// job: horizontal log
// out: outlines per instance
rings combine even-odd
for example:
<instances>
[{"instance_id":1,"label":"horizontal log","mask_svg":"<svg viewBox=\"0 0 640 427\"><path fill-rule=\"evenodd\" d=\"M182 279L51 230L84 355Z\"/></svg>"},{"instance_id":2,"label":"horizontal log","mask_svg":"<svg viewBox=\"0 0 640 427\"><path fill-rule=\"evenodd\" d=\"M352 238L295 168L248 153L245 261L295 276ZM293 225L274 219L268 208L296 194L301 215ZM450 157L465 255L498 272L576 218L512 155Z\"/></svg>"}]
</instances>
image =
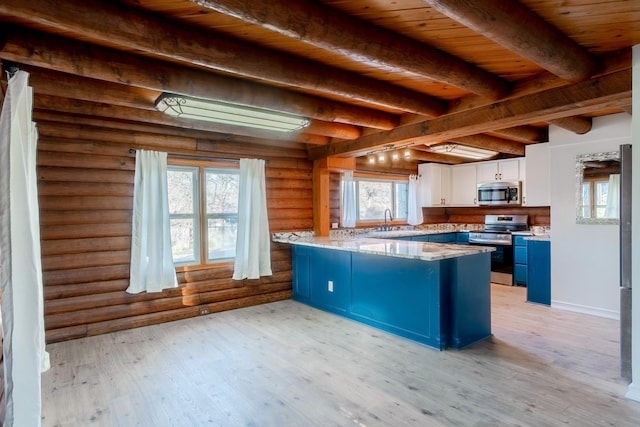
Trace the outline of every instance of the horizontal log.
<instances>
[{"instance_id":1,"label":"horizontal log","mask_svg":"<svg viewBox=\"0 0 640 427\"><path fill-rule=\"evenodd\" d=\"M47 182L41 182L38 188L38 194L41 196L116 196L133 197L134 189L134 184L106 183L87 183Z\"/></svg>"},{"instance_id":2,"label":"horizontal log","mask_svg":"<svg viewBox=\"0 0 640 427\"><path fill-rule=\"evenodd\" d=\"M73 168L81 165L82 167L98 169L117 170L126 170L131 171L135 170L135 160L132 158L101 156L94 156L86 154L80 154L68 153L62 154L53 152L39 151L37 161L38 168L43 167L66 167Z\"/></svg>"},{"instance_id":3,"label":"horizontal log","mask_svg":"<svg viewBox=\"0 0 640 427\"><path fill-rule=\"evenodd\" d=\"M38 121L38 128L40 136L63 138L81 140L88 140L108 142L113 142L125 145L127 149L131 147L141 146L152 147L164 147L168 152L170 148L179 151L184 150L188 150L192 152L196 149L196 139L188 137L178 137L171 135L163 135L156 133L133 132L129 129L119 129L90 126L80 126L75 123L69 123L42 121Z\"/></svg>"},{"instance_id":4,"label":"horizontal log","mask_svg":"<svg viewBox=\"0 0 640 427\"><path fill-rule=\"evenodd\" d=\"M270 196L268 192L267 195L268 204L267 206L269 210L271 209L294 208L299 209L312 208L312 200L307 198L286 197L286 193L284 196L280 194L281 197Z\"/></svg>"},{"instance_id":5,"label":"horizontal log","mask_svg":"<svg viewBox=\"0 0 640 427\"><path fill-rule=\"evenodd\" d=\"M271 190L278 189L312 189L312 179L303 180L305 179L280 178L266 178L266 188Z\"/></svg>"},{"instance_id":6,"label":"horizontal log","mask_svg":"<svg viewBox=\"0 0 640 427\"><path fill-rule=\"evenodd\" d=\"M131 259L131 254L129 249L124 250L96 251L89 252L68 254L48 255L42 256L42 267L43 271L59 271L78 268L106 266L113 265L121 265L129 263Z\"/></svg>"},{"instance_id":7,"label":"horizontal log","mask_svg":"<svg viewBox=\"0 0 640 427\"><path fill-rule=\"evenodd\" d=\"M41 209L48 210L68 210L72 209L85 210L96 209L131 210L133 207L133 197L111 196L74 196L42 196L39 199Z\"/></svg>"},{"instance_id":8,"label":"horizontal log","mask_svg":"<svg viewBox=\"0 0 640 427\"><path fill-rule=\"evenodd\" d=\"M44 290L44 297L45 301L61 298L67 298L88 295L125 291L129 284L128 275L126 279L122 279L102 281L95 281L83 283L65 284L52 285L45 283Z\"/></svg>"},{"instance_id":9,"label":"horizontal log","mask_svg":"<svg viewBox=\"0 0 640 427\"><path fill-rule=\"evenodd\" d=\"M272 167L273 162L269 162L265 169L265 177L268 179L279 179L277 178L286 179L312 180L312 171L310 170L299 169L285 168L280 168Z\"/></svg>"},{"instance_id":10,"label":"horizontal log","mask_svg":"<svg viewBox=\"0 0 640 427\"><path fill-rule=\"evenodd\" d=\"M276 199L278 200L286 197L290 198L301 199L310 199L312 196L312 190L307 188L294 188L290 189L286 188L271 188L266 191L267 196L267 200L272 199ZM268 208L270 203L267 203Z\"/></svg>"},{"instance_id":11,"label":"horizontal log","mask_svg":"<svg viewBox=\"0 0 640 427\"><path fill-rule=\"evenodd\" d=\"M223 301L239 299L261 294L285 291L290 288L290 284L275 283L266 285L246 286L240 288L202 293L196 296L176 296L139 301L103 307L94 307L68 312L49 314L45 317L45 329L50 329L87 324L142 315L155 312L165 312L189 306L214 303ZM129 295L132 300L136 299L136 295Z\"/></svg>"},{"instance_id":12,"label":"horizontal log","mask_svg":"<svg viewBox=\"0 0 640 427\"><path fill-rule=\"evenodd\" d=\"M474 135L452 138L451 141L459 143L466 146L488 150L520 156L525 156L525 144L518 142L511 141L484 134Z\"/></svg>"},{"instance_id":13,"label":"horizontal log","mask_svg":"<svg viewBox=\"0 0 640 427\"><path fill-rule=\"evenodd\" d=\"M302 230L307 231L313 228L313 219L301 218L296 219L275 219L269 221L270 232L291 231L298 231Z\"/></svg>"},{"instance_id":14,"label":"horizontal log","mask_svg":"<svg viewBox=\"0 0 640 427\"><path fill-rule=\"evenodd\" d=\"M265 294L244 298L239 300L208 304L201 306L190 307L174 310L168 312L152 313L144 315L110 321L100 322L89 325L85 325L49 330L46 331L46 339L47 343L54 343L70 339L74 339L108 333L117 331L184 319L199 316L201 308L205 308L211 313L246 307L288 299L291 297L291 291L283 291L269 294Z\"/></svg>"},{"instance_id":15,"label":"horizontal log","mask_svg":"<svg viewBox=\"0 0 640 427\"><path fill-rule=\"evenodd\" d=\"M218 141L203 140L199 138L197 145L197 150L202 152L215 153L221 157L233 157L233 155L240 157L246 157L249 152L252 157L276 158L283 157L306 159L307 155L305 150L284 150L271 147L260 146L253 144L241 144Z\"/></svg>"},{"instance_id":16,"label":"horizontal log","mask_svg":"<svg viewBox=\"0 0 640 427\"><path fill-rule=\"evenodd\" d=\"M51 271L43 273L43 281L45 286L51 286L71 284L75 284L110 281L121 279L129 279L129 265L108 266L94 267L67 270Z\"/></svg>"},{"instance_id":17,"label":"horizontal log","mask_svg":"<svg viewBox=\"0 0 640 427\"><path fill-rule=\"evenodd\" d=\"M96 224L127 223L132 221L132 210L94 210L62 211L56 210L50 211L41 209L40 216L40 226L61 225Z\"/></svg>"},{"instance_id":18,"label":"horizontal log","mask_svg":"<svg viewBox=\"0 0 640 427\"><path fill-rule=\"evenodd\" d=\"M134 180L134 174L133 170L112 170L96 169L76 167L71 168L50 166L38 166L37 171L39 181L81 182L127 183L133 184Z\"/></svg>"},{"instance_id":19,"label":"horizontal log","mask_svg":"<svg viewBox=\"0 0 640 427\"><path fill-rule=\"evenodd\" d=\"M274 209L269 216L270 222L271 220L294 219L302 219L306 217L310 217L306 219L310 219L312 217L311 212L307 209Z\"/></svg>"},{"instance_id":20,"label":"horizontal log","mask_svg":"<svg viewBox=\"0 0 640 427\"><path fill-rule=\"evenodd\" d=\"M128 223L123 223L103 224L98 227L94 224L56 225L41 226L41 240L76 239L125 236L123 237L131 237L132 224L129 221Z\"/></svg>"},{"instance_id":21,"label":"horizontal log","mask_svg":"<svg viewBox=\"0 0 640 427\"><path fill-rule=\"evenodd\" d=\"M131 246L131 236L127 236L109 237L99 237L93 236L89 238L71 239L49 240L43 239L41 242L41 251L43 258L52 255L87 254L94 252L117 251L129 250Z\"/></svg>"}]
</instances>

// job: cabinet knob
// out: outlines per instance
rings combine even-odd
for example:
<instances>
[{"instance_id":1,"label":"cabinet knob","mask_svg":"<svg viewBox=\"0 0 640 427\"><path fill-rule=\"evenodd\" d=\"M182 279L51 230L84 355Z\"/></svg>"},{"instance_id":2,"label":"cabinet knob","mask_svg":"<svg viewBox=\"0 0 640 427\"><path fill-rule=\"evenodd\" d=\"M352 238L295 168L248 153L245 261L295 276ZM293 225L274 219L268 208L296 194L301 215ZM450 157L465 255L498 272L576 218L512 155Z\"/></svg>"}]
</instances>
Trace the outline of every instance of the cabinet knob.
<instances>
[{"instance_id":1,"label":"cabinet knob","mask_svg":"<svg viewBox=\"0 0 640 427\"><path fill-rule=\"evenodd\" d=\"M497 179L498 181L498 174L497 173L494 175L496 181Z\"/></svg>"},{"instance_id":2,"label":"cabinet knob","mask_svg":"<svg viewBox=\"0 0 640 427\"><path fill-rule=\"evenodd\" d=\"M474 205L477 204L477 198L475 198L474 197L473 202Z\"/></svg>"}]
</instances>

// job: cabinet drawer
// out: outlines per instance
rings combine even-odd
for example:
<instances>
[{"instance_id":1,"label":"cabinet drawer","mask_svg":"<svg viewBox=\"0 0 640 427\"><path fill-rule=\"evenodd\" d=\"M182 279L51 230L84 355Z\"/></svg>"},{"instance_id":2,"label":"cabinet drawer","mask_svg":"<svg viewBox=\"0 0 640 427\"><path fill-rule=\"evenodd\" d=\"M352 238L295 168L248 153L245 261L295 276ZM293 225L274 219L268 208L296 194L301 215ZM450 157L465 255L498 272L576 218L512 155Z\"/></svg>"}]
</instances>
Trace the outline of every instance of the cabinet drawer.
<instances>
[{"instance_id":1,"label":"cabinet drawer","mask_svg":"<svg viewBox=\"0 0 640 427\"><path fill-rule=\"evenodd\" d=\"M525 246L515 246L514 249L514 263L517 264L527 264L527 247Z\"/></svg>"},{"instance_id":2,"label":"cabinet drawer","mask_svg":"<svg viewBox=\"0 0 640 427\"><path fill-rule=\"evenodd\" d=\"M524 239L530 236L522 235L515 235L513 238L513 245L516 246L522 246L526 247L526 242Z\"/></svg>"},{"instance_id":3,"label":"cabinet drawer","mask_svg":"<svg viewBox=\"0 0 640 427\"><path fill-rule=\"evenodd\" d=\"M442 243L448 243L455 242L456 240L456 234L454 233L441 233L437 234L433 234L429 237L431 237L429 241L431 242Z\"/></svg>"},{"instance_id":4,"label":"cabinet drawer","mask_svg":"<svg viewBox=\"0 0 640 427\"><path fill-rule=\"evenodd\" d=\"M528 272L527 271L527 265L519 264L514 266L514 275L513 277L514 281L514 285L527 285Z\"/></svg>"}]
</instances>

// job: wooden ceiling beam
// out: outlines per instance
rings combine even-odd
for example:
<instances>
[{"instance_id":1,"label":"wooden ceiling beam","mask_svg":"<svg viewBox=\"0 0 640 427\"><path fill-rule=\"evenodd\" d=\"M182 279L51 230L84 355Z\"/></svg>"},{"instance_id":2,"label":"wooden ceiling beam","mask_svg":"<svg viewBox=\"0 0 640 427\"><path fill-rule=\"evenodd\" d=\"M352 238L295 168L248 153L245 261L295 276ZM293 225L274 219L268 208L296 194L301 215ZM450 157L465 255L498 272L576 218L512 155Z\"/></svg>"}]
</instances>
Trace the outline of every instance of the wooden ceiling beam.
<instances>
[{"instance_id":1,"label":"wooden ceiling beam","mask_svg":"<svg viewBox=\"0 0 640 427\"><path fill-rule=\"evenodd\" d=\"M71 114L106 118L178 127L203 131L241 135L266 139L302 142L309 144L324 145L328 143L328 137L304 132L288 133L270 131L206 122L197 120L179 119L173 118L158 111L143 110L100 103L41 95L34 99L34 108L42 110L56 111Z\"/></svg>"},{"instance_id":2,"label":"wooden ceiling beam","mask_svg":"<svg viewBox=\"0 0 640 427\"><path fill-rule=\"evenodd\" d=\"M535 120L545 121L588 113L604 107L617 107L628 104L631 97L631 69L603 76L599 78L553 89L515 99L506 100L472 110L397 128L389 131L367 135L353 141L342 141L321 147L315 147L309 150L310 159L314 160L331 155L345 155L371 149L389 144L408 143L412 142L423 143L446 140L457 137L483 133L497 129L523 125Z\"/></svg>"},{"instance_id":3,"label":"wooden ceiling beam","mask_svg":"<svg viewBox=\"0 0 640 427\"><path fill-rule=\"evenodd\" d=\"M471 147L483 149L520 156L525 156L525 144L491 136L484 134L477 134L475 135L463 136L452 138L450 140L459 144Z\"/></svg>"},{"instance_id":4,"label":"wooden ceiling beam","mask_svg":"<svg viewBox=\"0 0 640 427\"><path fill-rule=\"evenodd\" d=\"M352 17L320 3L306 0L298 0L294 2L286 0L273 0L261 3L232 0L190 0L194 3L206 9L222 13L316 47L339 54L349 59L358 61L379 69L406 72L443 82L495 100L504 97L510 90L510 83L486 71L447 53L410 38Z\"/></svg>"},{"instance_id":5,"label":"wooden ceiling beam","mask_svg":"<svg viewBox=\"0 0 640 427\"><path fill-rule=\"evenodd\" d=\"M550 120L548 122L549 124L554 125L578 134L585 134L592 129L592 119L588 117L574 116L570 116L572 117L567 117Z\"/></svg>"},{"instance_id":6,"label":"wooden ceiling beam","mask_svg":"<svg viewBox=\"0 0 640 427\"><path fill-rule=\"evenodd\" d=\"M548 128L541 128L524 125L496 130L489 132L489 134L526 144L528 144L548 141Z\"/></svg>"},{"instance_id":7,"label":"wooden ceiling beam","mask_svg":"<svg viewBox=\"0 0 640 427\"><path fill-rule=\"evenodd\" d=\"M96 46L92 46L16 27L4 26L5 33L0 35L0 58L32 66L124 85L130 85L160 92L168 92L244 105L266 108L331 122L336 122L386 130L394 128L399 123L399 117L393 114L303 94L242 80L218 75L204 71L114 51Z\"/></svg>"},{"instance_id":8,"label":"wooden ceiling beam","mask_svg":"<svg viewBox=\"0 0 640 427\"><path fill-rule=\"evenodd\" d=\"M423 0L438 11L506 48L535 63L554 74L569 81L576 82L587 79L594 75L597 69L597 61L588 51L518 1L490 0Z\"/></svg>"},{"instance_id":9,"label":"wooden ceiling beam","mask_svg":"<svg viewBox=\"0 0 640 427\"><path fill-rule=\"evenodd\" d=\"M445 154L431 152L427 146L423 146L423 148L419 146L415 146L411 148L411 153L410 158L414 160L429 162L441 163L450 164L460 164L465 162L461 157Z\"/></svg>"},{"instance_id":10,"label":"wooden ceiling beam","mask_svg":"<svg viewBox=\"0 0 640 427\"><path fill-rule=\"evenodd\" d=\"M25 25L56 32L63 31L71 36L105 46L117 44L123 49L139 51L151 56L174 62L186 63L259 81L330 94L335 97L354 100L383 108L412 112L432 117L440 115L444 108L444 103L437 99L421 93L319 63L270 50L260 46L245 44L215 33L176 22L170 22L155 15L111 1L97 0L90 2L83 0L66 0L63 4L44 0L3 0L0 4L0 18Z\"/></svg>"}]
</instances>

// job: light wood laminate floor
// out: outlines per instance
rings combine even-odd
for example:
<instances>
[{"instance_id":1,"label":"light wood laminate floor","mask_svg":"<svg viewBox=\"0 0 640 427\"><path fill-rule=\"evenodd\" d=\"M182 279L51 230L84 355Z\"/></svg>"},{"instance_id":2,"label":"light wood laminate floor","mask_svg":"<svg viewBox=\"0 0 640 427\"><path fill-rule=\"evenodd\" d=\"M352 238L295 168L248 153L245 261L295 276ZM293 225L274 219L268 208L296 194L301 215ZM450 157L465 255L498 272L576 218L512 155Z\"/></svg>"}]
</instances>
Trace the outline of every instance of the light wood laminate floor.
<instances>
[{"instance_id":1,"label":"light wood laminate floor","mask_svg":"<svg viewBox=\"0 0 640 427\"><path fill-rule=\"evenodd\" d=\"M640 426L640 403L625 399L626 383L619 378L618 322L525 303L525 289L492 284L492 338L460 351L439 351L289 300L159 325L49 345L52 368L43 375L43 426L499 426Z\"/></svg>"}]
</instances>

